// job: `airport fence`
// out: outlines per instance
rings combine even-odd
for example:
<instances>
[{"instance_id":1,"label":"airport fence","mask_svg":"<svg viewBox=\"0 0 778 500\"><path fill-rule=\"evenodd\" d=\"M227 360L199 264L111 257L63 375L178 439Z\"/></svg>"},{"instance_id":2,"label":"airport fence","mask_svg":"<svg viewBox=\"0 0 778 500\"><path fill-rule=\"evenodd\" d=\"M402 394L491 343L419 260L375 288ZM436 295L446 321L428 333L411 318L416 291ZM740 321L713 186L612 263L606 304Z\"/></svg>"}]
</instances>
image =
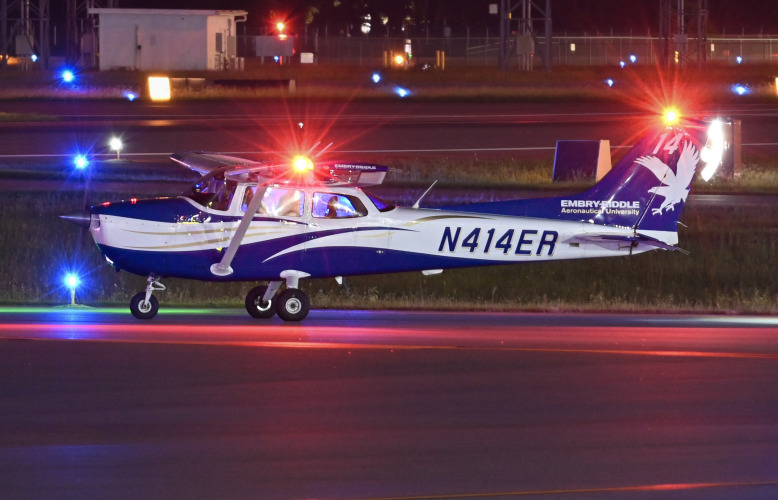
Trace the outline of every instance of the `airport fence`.
<instances>
[{"instance_id":1,"label":"airport fence","mask_svg":"<svg viewBox=\"0 0 778 500\"><path fill-rule=\"evenodd\" d=\"M418 36L409 38L399 37L335 37L304 34L298 36L295 43L298 62L300 53L314 53L314 62L374 66L383 65L386 53L404 53L408 39L411 44L413 59L417 65L436 63L439 52L444 52L447 64L475 66L493 66L498 64L499 50L499 36L438 37ZM653 63L662 61L665 56L664 39L654 36L585 35L581 36L557 35L552 40L552 56L554 65L573 66L600 66L617 65L622 61L629 64L630 56L634 56L638 63ZM704 47L704 60L715 63L736 64L740 61L757 64L778 64L778 36L760 35L756 36L713 36L708 38ZM507 49L509 66L518 66L522 61L516 50L517 42L515 38L509 41ZM252 37L244 37L240 44L242 55L247 58L258 57L253 51ZM541 56L546 52L543 43L536 43L531 65L540 68L543 64ZM696 40L689 38L688 47L696 46Z\"/></svg>"}]
</instances>

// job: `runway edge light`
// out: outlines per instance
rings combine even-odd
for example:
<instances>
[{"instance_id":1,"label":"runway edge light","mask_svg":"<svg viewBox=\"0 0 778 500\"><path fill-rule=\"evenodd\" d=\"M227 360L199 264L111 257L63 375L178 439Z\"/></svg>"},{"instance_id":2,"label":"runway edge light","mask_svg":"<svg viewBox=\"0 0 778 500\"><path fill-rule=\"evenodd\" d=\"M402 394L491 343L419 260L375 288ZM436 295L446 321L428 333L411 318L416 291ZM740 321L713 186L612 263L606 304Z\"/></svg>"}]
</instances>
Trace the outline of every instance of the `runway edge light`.
<instances>
[{"instance_id":1,"label":"runway edge light","mask_svg":"<svg viewBox=\"0 0 778 500\"><path fill-rule=\"evenodd\" d=\"M68 273L65 278L65 283L68 288L70 292L70 305L76 305L75 299L75 295L76 289L80 282L78 276L73 273Z\"/></svg>"}]
</instances>

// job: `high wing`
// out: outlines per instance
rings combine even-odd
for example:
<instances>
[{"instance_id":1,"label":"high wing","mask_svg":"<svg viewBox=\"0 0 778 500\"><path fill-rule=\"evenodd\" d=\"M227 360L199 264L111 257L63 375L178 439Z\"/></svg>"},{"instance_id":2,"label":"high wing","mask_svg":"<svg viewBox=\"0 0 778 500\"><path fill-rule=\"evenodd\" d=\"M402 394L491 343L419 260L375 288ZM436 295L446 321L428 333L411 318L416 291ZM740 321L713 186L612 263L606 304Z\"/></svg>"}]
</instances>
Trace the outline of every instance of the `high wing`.
<instances>
[{"instance_id":1,"label":"high wing","mask_svg":"<svg viewBox=\"0 0 778 500\"><path fill-rule=\"evenodd\" d=\"M201 174L205 174L219 168L228 167L261 167L263 163L250 160L243 158L216 153L191 151L189 152L181 152L171 155L170 159L175 162L183 166Z\"/></svg>"},{"instance_id":2,"label":"high wing","mask_svg":"<svg viewBox=\"0 0 778 500\"><path fill-rule=\"evenodd\" d=\"M201 174L205 174L218 169L225 169L225 175L230 178L249 177L259 182L286 182L291 181L301 184L351 185L360 187L377 185L382 183L388 171L388 167L370 163L341 162L335 161L311 163L310 175L305 171L296 171L287 163L260 162L217 153L203 152L179 152L170 156L171 160Z\"/></svg>"}]
</instances>

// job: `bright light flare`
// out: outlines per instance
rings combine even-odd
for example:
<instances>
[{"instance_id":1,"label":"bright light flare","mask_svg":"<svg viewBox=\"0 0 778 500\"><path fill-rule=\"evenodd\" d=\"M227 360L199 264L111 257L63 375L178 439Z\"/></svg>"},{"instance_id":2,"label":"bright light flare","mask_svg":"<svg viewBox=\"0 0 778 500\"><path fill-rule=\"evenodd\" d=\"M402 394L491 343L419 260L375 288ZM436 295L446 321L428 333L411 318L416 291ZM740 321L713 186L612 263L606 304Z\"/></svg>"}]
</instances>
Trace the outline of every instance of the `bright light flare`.
<instances>
[{"instance_id":1,"label":"bright light flare","mask_svg":"<svg viewBox=\"0 0 778 500\"><path fill-rule=\"evenodd\" d=\"M722 122L717 118L710 123L707 133L707 140L706 144L700 153L700 159L706 164L700 174L703 179L707 182L711 179L721 164L724 151L726 147Z\"/></svg>"},{"instance_id":2,"label":"bright light flare","mask_svg":"<svg viewBox=\"0 0 778 500\"><path fill-rule=\"evenodd\" d=\"M132 102L133 101L138 98L136 93L129 91L125 91L123 95L124 95L125 98Z\"/></svg>"},{"instance_id":3,"label":"bright light flare","mask_svg":"<svg viewBox=\"0 0 778 500\"><path fill-rule=\"evenodd\" d=\"M743 60L742 56L737 56L736 58L736 62L737 64L741 64L743 61Z\"/></svg>"},{"instance_id":4,"label":"bright light flare","mask_svg":"<svg viewBox=\"0 0 778 500\"><path fill-rule=\"evenodd\" d=\"M404 88L400 87L396 87L394 90L397 95L402 98L404 98L410 95L410 91Z\"/></svg>"},{"instance_id":5,"label":"bright light flare","mask_svg":"<svg viewBox=\"0 0 778 500\"><path fill-rule=\"evenodd\" d=\"M613 79L609 78L605 80L605 83L610 87L612 87L615 83L615 81Z\"/></svg>"},{"instance_id":6,"label":"bright light flare","mask_svg":"<svg viewBox=\"0 0 778 500\"><path fill-rule=\"evenodd\" d=\"M377 84L378 83L380 82L382 78L380 74L378 73L373 73L371 77L372 81Z\"/></svg>"},{"instance_id":7,"label":"bright light flare","mask_svg":"<svg viewBox=\"0 0 778 500\"><path fill-rule=\"evenodd\" d=\"M664 111L664 120L667 125L673 125L677 123L680 117L680 116L677 110L673 108L671 108Z\"/></svg>"},{"instance_id":8,"label":"bright light flare","mask_svg":"<svg viewBox=\"0 0 778 500\"><path fill-rule=\"evenodd\" d=\"M73 162L76 168L80 170L84 170L89 165L89 161L87 157L86 156L82 154L77 154L79 155L76 155Z\"/></svg>"},{"instance_id":9,"label":"bright light flare","mask_svg":"<svg viewBox=\"0 0 778 500\"><path fill-rule=\"evenodd\" d=\"M403 66L405 63L405 58L402 54L398 54L394 56L393 61L396 66Z\"/></svg>"},{"instance_id":10,"label":"bright light flare","mask_svg":"<svg viewBox=\"0 0 778 500\"><path fill-rule=\"evenodd\" d=\"M153 101L167 101L171 99L171 94L170 81L168 77L156 77L150 76L148 79L148 86L150 99Z\"/></svg>"},{"instance_id":11,"label":"bright light flare","mask_svg":"<svg viewBox=\"0 0 778 500\"><path fill-rule=\"evenodd\" d=\"M286 28L286 26L284 22L279 21L279 22L276 23L276 30L280 33L284 32Z\"/></svg>"},{"instance_id":12,"label":"bright light flare","mask_svg":"<svg viewBox=\"0 0 778 500\"><path fill-rule=\"evenodd\" d=\"M123 144L122 140L118 137L112 137L109 142L109 146L112 151L119 151L123 149Z\"/></svg>"},{"instance_id":13,"label":"bright light flare","mask_svg":"<svg viewBox=\"0 0 778 500\"><path fill-rule=\"evenodd\" d=\"M629 58L630 62L634 64L635 63L637 62L637 56L635 55L630 55Z\"/></svg>"},{"instance_id":14,"label":"bright light flare","mask_svg":"<svg viewBox=\"0 0 778 500\"><path fill-rule=\"evenodd\" d=\"M749 87L747 85L736 83L738 84L734 84L731 88L732 92L738 95L745 95L749 93L750 91Z\"/></svg>"},{"instance_id":15,"label":"bright light flare","mask_svg":"<svg viewBox=\"0 0 778 500\"><path fill-rule=\"evenodd\" d=\"M314 165L312 160L304 156L296 156L293 161L293 167L295 171L301 173L313 170Z\"/></svg>"},{"instance_id":16,"label":"bright light flare","mask_svg":"<svg viewBox=\"0 0 778 500\"><path fill-rule=\"evenodd\" d=\"M66 69L61 72L60 76L61 80L65 83L73 83L75 80L75 74L72 70L68 69Z\"/></svg>"},{"instance_id":17,"label":"bright light flare","mask_svg":"<svg viewBox=\"0 0 778 500\"><path fill-rule=\"evenodd\" d=\"M68 288L68 289L72 290L78 287L80 281L77 275L71 273L66 275L65 280L65 284Z\"/></svg>"}]
</instances>

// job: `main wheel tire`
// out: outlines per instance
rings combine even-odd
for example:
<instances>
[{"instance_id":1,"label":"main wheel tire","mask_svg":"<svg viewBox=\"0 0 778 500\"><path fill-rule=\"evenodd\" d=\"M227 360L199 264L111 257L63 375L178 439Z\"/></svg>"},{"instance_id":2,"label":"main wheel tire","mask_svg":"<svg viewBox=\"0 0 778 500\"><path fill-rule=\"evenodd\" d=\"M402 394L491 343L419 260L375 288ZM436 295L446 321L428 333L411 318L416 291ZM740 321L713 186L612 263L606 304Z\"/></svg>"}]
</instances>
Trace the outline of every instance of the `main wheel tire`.
<instances>
[{"instance_id":1,"label":"main wheel tire","mask_svg":"<svg viewBox=\"0 0 778 500\"><path fill-rule=\"evenodd\" d=\"M157 315L159 308L159 304L157 298L152 295L147 303L145 300L146 292L140 292L131 298L130 306L130 310L134 317L141 319L150 319Z\"/></svg>"},{"instance_id":2,"label":"main wheel tire","mask_svg":"<svg viewBox=\"0 0 778 500\"><path fill-rule=\"evenodd\" d=\"M257 286L249 291L245 300L245 306L248 312L252 317L262 319L271 318L276 313L274 305L274 298L264 303L262 299L268 287L265 286Z\"/></svg>"},{"instance_id":3,"label":"main wheel tire","mask_svg":"<svg viewBox=\"0 0 778 500\"><path fill-rule=\"evenodd\" d=\"M306 294L298 289L286 289L277 296L276 303L276 312L284 321L299 321L303 319L307 316L310 309L310 301Z\"/></svg>"}]
</instances>

